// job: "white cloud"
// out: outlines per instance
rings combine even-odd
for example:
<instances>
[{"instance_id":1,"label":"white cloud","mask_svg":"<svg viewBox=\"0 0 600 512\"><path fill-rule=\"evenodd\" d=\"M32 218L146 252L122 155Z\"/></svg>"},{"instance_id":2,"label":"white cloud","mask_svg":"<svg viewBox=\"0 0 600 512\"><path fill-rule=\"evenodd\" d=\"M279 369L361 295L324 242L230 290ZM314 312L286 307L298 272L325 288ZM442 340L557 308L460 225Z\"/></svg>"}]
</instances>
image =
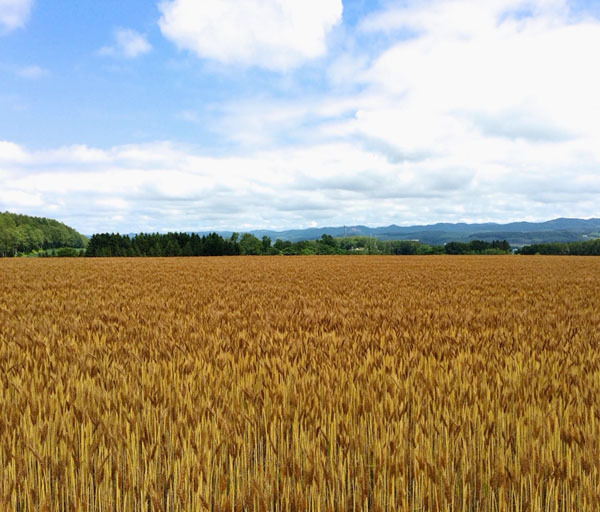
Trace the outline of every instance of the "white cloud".
<instances>
[{"instance_id":1,"label":"white cloud","mask_svg":"<svg viewBox=\"0 0 600 512\"><path fill-rule=\"evenodd\" d=\"M600 67L593 65L600 42L600 21L580 16L569 10L567 2L560 0L492 0L474 3L467 0L431 0L426 2L414 1L370 16L361 25L365 34L384 30L391 38L390 46L356 80L365 88L355 103L356 115L351 119L321 124L321 134L344 139L352 137L380 147L382 152L411 160L411 156L432 154L449 169L465 170L475 172L476 194L487 193L501 180L523 183L522 193L536 198L532 180L521 181L520 177L543 175L546 182L534 181L543 187L560 187L576 179L582 168L600 176L600 126L597 122L600 111ZM462 204L470 204L466 196Z\"/></svg>"},{"instance_id":2,"label":"white cloud","mask_svg":"<svg viewBox=\"0 0 600 512\"><path fill-rule=\"evenodd\" d=\"M367 104L368 100L360 97L340 94L338 95L318 95L304 96L294 99L279 99L260 97L247 98L223 103L212 109L218 115L208 123L214 132L244 148L275 147L290 138L306 143L308 138L314 143L319 143L328 138L324 127L344 116L353 115L359 104ZM187 111L179 114L179 117L191 122L206 122L197 112Z\"/></svg>"},{"instance_id":3,"label":"white cloud","mask_svg":"<svg viewBox=\"0 0 600 512\"><path fill-rule=\"evenodd\" d=\"M7 204L11 207L4 210L20 213L23 208L37 207L44 208L44 201L39 194L33 194L20 190L6 188L1 190L0 191L0 204Z\"/></svg>"},{"instance_id":4,"label":"white cloud","mask_svg":"<svg viewBox=\"0 0 600 512\"><path fill-rule=\"evenodd\" d=\"M28 20L33 2L33 0L0 0L0 34L2 29L9 31L19 28L22 28Z\"/></svg>"},{"instance_id":5,"label":"white cloud","mask_svg":"<svg viewBox=\"0 0 600 512\"><path fill-rule=\"evenodd\" d=\"M28 153L19 145L9 141L0 140L0 165L6 163L12 163L19 164L25 162L28 158Z\"/></svg>"},{"instance_id":6,"label":"white cloud","mask_svg":"<svg viewBox=\"0 0 600 512\"><path fill-rule=\"evenodd\" d=\"M147 53L153 48L147 40L146 36L132 29L120 28L116 30L114 35L115 41L114 45L102 47L99 51L101 55L122 57L127 58L134 58Z\"/></svg>"},{"instance_id":7,"label":"white cloud","mask_svg":"<svg viewBox=\"0 0 600 512\"><path fill-rule=\"evenodd\" d=\"M18 69L17 73L20 77L29 79L34 80L38 79L48 74L47 70L36 65L32 65L30 66L26 66Z\"/></svg>"},{"instance_id":8,"label":"white cloud","mask_svg":"<svg viewBox=\"0 0 600 512\"><path fill-rule=\"evenodd\" d=\"M329 31L342 20L342 0L206 0L199 2L192 0L174 0L159 4L162 14L159 24L164 36L176 43L180 48L192 51L202 58L213 59L220 62L263 67L272 70L285 70L298 66L307 60L322 56L327 52L326 38Z\"/></svg>"},{"instance_id":9,"label":"white cloud","mask_svg":"<svg viewBox=\"0 0 600 512\"><path fill-rule=\"evenodd\" d=\"M387 9L373 13L362 21L360 28L367 32L392 32L404 29L413 34L428 34L462 36L469 37L475 34L485 34L488 30L496 28L503 22L507 20L527 21L542 16L564 17L569 15L568 0L487 0L483 2L470 2L466 0L408 0L391 6Z\"/></svg>"}]
</instances>

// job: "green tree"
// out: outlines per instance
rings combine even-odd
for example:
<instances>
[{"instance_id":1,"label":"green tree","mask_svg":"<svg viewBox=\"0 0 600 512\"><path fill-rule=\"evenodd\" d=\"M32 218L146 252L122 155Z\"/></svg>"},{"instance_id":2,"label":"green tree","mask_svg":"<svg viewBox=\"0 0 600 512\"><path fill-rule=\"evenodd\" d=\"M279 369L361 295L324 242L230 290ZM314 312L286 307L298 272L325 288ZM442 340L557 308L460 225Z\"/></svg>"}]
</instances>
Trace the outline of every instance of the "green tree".
<instances>
[{"instance_id":1,"label":"green tree","mask_svg":"<svg viewBox=\"0 0 600 512\"><path fill-rule=\"evenodd\" d=\"M87 244L87 238L71 228L55 220L6 212L0 214L0 256L16 255L17 251L26 252L38 251L44 249L66 247L84 248Z\"/></svg>"},{"instance_id":2,"label":"green tree","mask_svg":"<svg viewBox=\"0 0 600 512\"><path fill-rule=\"evenodd\" d=\"M165 256L173 257L176 256L180 256L181 254L181 249L177 243L174 239L170 239L167 244L166 247L165 252Z\"/></svg>"},{"instance_id":3,"label":"green tree","mask_svg":"<svg viewBox=\"0 0 600 512\"><path fill-rule=\"evenodd\" d=\"M274 248L275 249L281 253L285 253L284 252L292 247L292 242L288 240L284 241L280 239L277 239L273 246Z\"/></svg>"},{"instance_id":4,"label":"green tree","mask_svg":"<svg viewBox=\"0 0 600 512\"><path fill-rule=\"evenodd\" d=\"M154 257L159 257L163 256L161 247L158 241L157 239L150 249L149 254L149 256Z\"/></svg>"},{"instance_id":5,"label":"green tree","mask_svg":"<svg viewBox=\"0 0 600 512\"><path fill-rule=\"evenodd\" d=\"M261 241L255 236L249 233L244 233L241 238L239 243L242 255L258 255L262 254L263 245Z\"/></svg>"},{"instance_id":6,"label":"green tree","mask_svg":"<svg viewBox=\"0 0 600 512\"><path fill-rule=\"evenodd\" d=\"M182 254L184 256L193 256L194 254L191 242L189 241L187 241L183 249Z\"/></svg>"},{"instance_id":7,"label":"green tree","mask_svg":"<svg viewBox=\"0 0 600 512\"><path fill-rule=\"evenodd\" d=\"M270 254L271 252L271 238L266 235L262 237L262 254Z\"/></svg>"}]
</instances>

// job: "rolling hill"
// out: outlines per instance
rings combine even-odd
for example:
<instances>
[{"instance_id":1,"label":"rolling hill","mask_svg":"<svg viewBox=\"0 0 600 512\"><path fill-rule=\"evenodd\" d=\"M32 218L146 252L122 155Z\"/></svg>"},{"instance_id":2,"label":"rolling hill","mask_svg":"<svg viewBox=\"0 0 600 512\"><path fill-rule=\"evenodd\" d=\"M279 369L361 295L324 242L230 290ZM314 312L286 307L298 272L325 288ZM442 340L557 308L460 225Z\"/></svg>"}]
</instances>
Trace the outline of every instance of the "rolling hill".
<instances>
[{"instance_id":1,"label":"rolling hill","mask_svg":"<svg viewBox=\"0 0 600 512\"><path fill-rule=\"evenodd\" d=\"M372 228L360 225L286 230L287 231L257 230L250 232L258 237L268 236L273 240L280 239L294 241L317 239L326 234L336 237L351 236L371 236L383 240L416 240L433 245L439 245L452 241L468 241L476 239L491 241L495 239L505 239L513 246L517 247L534 243L582 241L600 237L600 218L586 219L558 218L544 222L516 222L504 224L494 223L438 223L430 225L401 226L395 225ZM222 236L228 236L232 232L221 232Z\"/></svg>"}]
</instances>

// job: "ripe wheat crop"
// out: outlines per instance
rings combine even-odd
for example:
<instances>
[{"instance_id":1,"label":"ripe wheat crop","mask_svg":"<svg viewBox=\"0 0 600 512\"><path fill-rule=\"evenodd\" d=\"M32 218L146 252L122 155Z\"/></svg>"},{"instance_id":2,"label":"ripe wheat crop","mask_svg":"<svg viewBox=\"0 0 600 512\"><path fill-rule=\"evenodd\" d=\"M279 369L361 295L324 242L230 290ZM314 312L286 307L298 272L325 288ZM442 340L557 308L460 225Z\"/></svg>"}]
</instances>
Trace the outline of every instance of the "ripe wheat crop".
<instances>
[{"instance_id":1,"label":"ripe wheat crop","mask_svg":"<svg viewBox=\"0 0 600 512\"><path fill-rule=\"evenodd\" d=\"M540 257L336 257L92 260L0 260L0 511L232 511L410 511L583 512L600 510L600 259Z\"/></svg>"}]
</instances>

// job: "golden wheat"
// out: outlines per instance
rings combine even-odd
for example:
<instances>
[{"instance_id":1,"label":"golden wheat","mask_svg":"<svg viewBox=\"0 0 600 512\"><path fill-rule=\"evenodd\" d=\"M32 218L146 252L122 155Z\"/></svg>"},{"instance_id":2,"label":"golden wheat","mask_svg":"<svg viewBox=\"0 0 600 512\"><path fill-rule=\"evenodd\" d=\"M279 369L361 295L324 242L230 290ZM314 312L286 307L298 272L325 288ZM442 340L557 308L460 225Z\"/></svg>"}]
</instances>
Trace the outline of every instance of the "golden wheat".
<instances>
[{"instance_id":1,"label":"golden wheat","mask_svg":"<svg viewBox=\"0 0 600 512\"><path fill-rule=\"evenodd\" d=\"M0 509L10 511L455 511L600 511L600 259L539 257L345 257L88 260L0 260Z\"/></svg>"}]
</instances>

